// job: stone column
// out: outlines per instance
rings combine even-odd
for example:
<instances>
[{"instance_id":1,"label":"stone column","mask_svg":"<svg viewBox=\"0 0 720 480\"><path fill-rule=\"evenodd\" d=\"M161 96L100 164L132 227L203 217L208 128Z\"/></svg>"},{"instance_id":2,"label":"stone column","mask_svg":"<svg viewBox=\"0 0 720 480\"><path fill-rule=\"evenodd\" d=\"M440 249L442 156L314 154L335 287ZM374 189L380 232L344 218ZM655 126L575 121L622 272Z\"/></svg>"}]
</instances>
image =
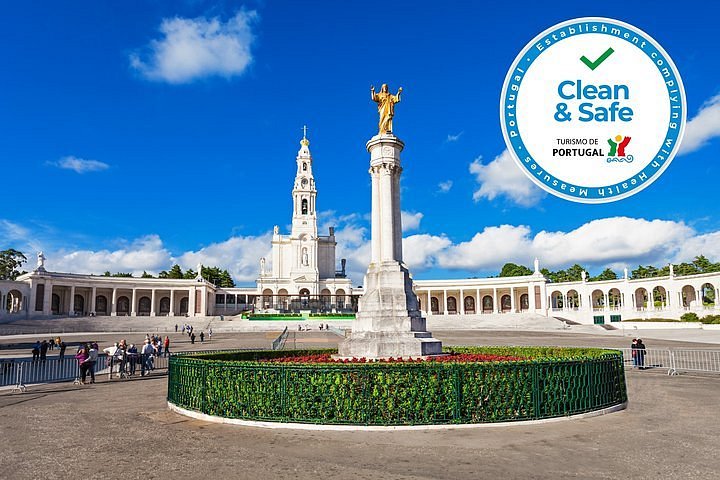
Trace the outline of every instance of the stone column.
<instances>
[{"instance_id":1,"label":"stone column","mask_svg":"<svg viewBox=\"0 0 720 480\"><path fill-rule=\"evenodd\" d=\"M188 310L188 316L190 316L194 317L195 315L195 302L196 296L195 292L196 290L194 286L193 288L189 289ZM262 295L259 295L258 298L262 298Z\"/></svg>"},{"instance_id":2,"label":"stone column","mask_svg":"<svg viewBox=\"0 0 720 480\"><path fill-rule=\"evenodd\" d=\"M380 204L380 186L379 173L375 167L371 167L369 171L371 175L372 189L372 205L375 206ZM381 247L380 243L381 239L380 235L372 235L371 242L371 264L380 263ZM380 212L379 208L372 208L371 219L371 232L379 232L381 228Z\"/></svg>"},{"instance_id":3,"label":"stone column","mask_svg":"<svg viewBox=\"0 0 720 480\"><path fill-rule=\"evenodd\" d=\"M74 299L75 293L75 286L71 285L70 291L69 306L68 315L73 317L74 313L74 309L75 305Z\"/></svg>"},{"instance_id":4,"label":"stone column","mask_svg":"<svg viewBox=\"0 0 720 480\"><path fill-rule=\"evenodd\" d=\"M511 313L516 313L515 293L515 291L514 287L511 287L510 291L511 303Z\"/></svg>"},{"instance_id":5,"label":"stone column","mask_svg":"<svg viewBox=\"0 0 720 480\"><path fill-rule=\"evenodd\" d=\"M448 315L448 304L447 297L448 297L446 288L443 291L443 315Z\"/></svg>"},{"instance_id":6,"label":"stone column","mask_svg":"<svg viewBox=\"0 0 720 480\"><path fill-rule=\"evenodd\" d=\"M43 315L52 315L52 283L49 279L45 283L45 288L43 304Z\"/></svg>"},{"instance_id":7,"label":"stone column","mask_svg":"<svg viewBox=\"0 0 720 480\"><path fill-rule=\"evenodd\" d=\"M132 292L131 306L130 308L131 312L130 315L135 317L137 313L136 306L137 289L133 287Z\"/></svg>"},{"instance_id":8,"label":"stone column","mask_svg":"<svg viewBox=\"0 0 720 480\"><path fill-rule=\"evenodd\" d=\"M498 301L498 296L497 289L495 286L493 289L493 293L494 309L495 313L501 313L502 309L501 306Z\"/></svg>"},{"instance_id":9,"label":"stone column","mask_svg":"<svg viewBox=\"0 0 720 480\"><path fill-rule=\"evenodd\" d=\"M151 307L150 316L152 317L156 316L156 289L152 288L154 289L151 289Z\"/></svg>"},{"instance_id":10,"label":"stone column","mask_svg":"<svg viewBox=\"0 0 720 480\"><path fill-rule=\"evenodd\" d=\"M113 288L112 291L111 311L110 315L113 316L117 316L117 288Z\"/></svg>"},{"instance_id":11,"label":"stone column","mask_svg":"<svg viewBox=\"0 0 720 480\"><path fill-rule=\"evenodd\" d=\"M464 295L464 290L462 289L460 289L459 298L460 296L459 303L460 301L459 308L460 314L465 315Z\"/></svg>"},{"instance_id":12,"label":"stone column","mask_svg":"<svg viewBox=\"0 0 720 480\"><path fill-rule=\"evenodd\" d=\"M536 308L535 295L535 285L531 283L530 283L528 287L528 308L530 312L535 313Z\"/></svg>"},{"instance_id":13,"label":"stone column","mask_svg":"<svg viewBox=\"0 0 720 480\"><path fill-rule=\"evenodd\" d=\"M96 313L96 286L93 286L92 288L90 302L90 307L89 312L93 315L97 314Z\"/></svg>"},{"instance_id":14,"label":"stone column","mask_svg":"<svg viewBox=\"0 0 720 480\"><path fill-rule=\"evenodd\" d=\"M339 347L339 357L383 358L392 356L414 357L441 353L441 344L426 331L426 323L418 307L418 301L408 269L402 262L402 235L399 178L401 173L400 154L405 144L390 132L373 137L366 145L370 156L370 173L372 180L371 236L372 258L365 277L365 292L358 303L358 312L352 326L352 333Z\"/></svg>"},{"instance_id":15,"label":"stone column","mask_svg":"<svg viewBox=\"0 0 720 480\"><path fill-rule=\"evenodd\" d=\"M175 308L175 296L174 298L175 290L171 288L170 293L170 310L168 314L170 316L174 316L175 314L174 310Z\"/></svg>"}]
</instances>

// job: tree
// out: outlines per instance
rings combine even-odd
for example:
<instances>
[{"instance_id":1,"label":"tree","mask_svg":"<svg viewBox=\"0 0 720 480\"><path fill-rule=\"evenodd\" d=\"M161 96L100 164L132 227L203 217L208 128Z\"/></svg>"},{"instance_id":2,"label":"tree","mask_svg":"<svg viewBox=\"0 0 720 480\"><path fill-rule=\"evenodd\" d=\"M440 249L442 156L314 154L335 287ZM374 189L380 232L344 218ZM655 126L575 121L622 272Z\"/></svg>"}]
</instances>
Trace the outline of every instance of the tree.
<instances>
[{"instance_id":1,"label":"tree","mask_svg":"<svg viewBox=\"0 0 720 480\"><path fill-rule=\"evenodd\" d=\"M115 277L127 278L131 278L133 277L132 273L130 273L116 272L118 273L114 273L110 276Z\"/></svg>"},{"instance_id":2,"label":"tree","mask_svg":"<svg viewBox=\"0 0 720 480\"><path fill-rule=\"evenodd\" d=\"M186 277L185 277L182 270L179 265L175 264L174 264L168 273L168 274L167 278L174 279L179 279L188 278ZM194 272L190 278L195 278Z\"/></svg>"},{"instance_id":3,"label":"tree","mask_svg":"<svg viewBox=\"0 0 720 480\"><path fill-rule=\"evenodd\" d=\"M608 268L606 268L603 272L596 276L589 279L591 281L595 281L614 280L618 278L617 274L615 272Z\"/></svg>"},{"instance_id":4,"label":"tree","mask_svg":"<svg viewBox=\"0 0 720 480\"><path fill-rule=\"evenodd\" d=\"M153 278L153 276L145 271L143 271L140 278Z\"/></svg>"},{"instance_id":5,"label":"tree","mask_svg":"<svg viewBox=\"0 0 720 480\"><path fill-rule=\"evenodd\" d=\"M0 251L0 280L15 280L19 275L24 274L18 269L28 260L21 252L11 248L6 250Z\"/></svg>"},{"instance_id":6,"label":"tree","mask_svg":"<svg viewBox=\"0 0 720 480\"><path fill-rule=\"evenodd\" d=\"M192 269L188 269L182 276L183 279L195 279L197 275L197 273Z\"/></svg>"},{"instance_id":7,"label":"tree","mask_svg":"<svg viewBox=\"0 0 720 480\"><path fill-rule=\"evenodd\" d=\"M506 263L502 268L499 277L508 277L521 276L532 275L533 271L528 268L524 266L511 263Z\"/></svg>"}]
</instances>

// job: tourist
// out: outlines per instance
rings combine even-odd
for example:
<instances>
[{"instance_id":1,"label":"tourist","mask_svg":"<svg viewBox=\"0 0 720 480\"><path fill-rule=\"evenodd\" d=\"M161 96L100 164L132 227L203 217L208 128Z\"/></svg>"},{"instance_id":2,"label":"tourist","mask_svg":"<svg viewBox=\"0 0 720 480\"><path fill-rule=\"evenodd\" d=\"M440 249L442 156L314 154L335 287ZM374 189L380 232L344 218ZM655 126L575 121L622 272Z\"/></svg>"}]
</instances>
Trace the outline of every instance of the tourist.
<instances>
[{"instance_id":1,"label":"tourist","mask_svg":"<svg viewBox=\"0 0 720 480\"><path fill-rule=\"evenodd\" d=\"M53 351L54 349L55 344L53 339L51 338L48 342L49 350Z\"/></svg>"},{"instance_id":2,"label":"tourist","mask_svg":"<svg viewBox=\"0 0 720 480\"><path fill-rule=\"evenodd\" d=\"M642 340L638 338L637 341L637 347L636 345L637 351L636 349L639 369L646 369L645 364L644 366L645 348L646 348Z\"/></svg>"},{"instance_id":3,"label":"tourist","mask_svg":"<svg viewBox=\"0 0 720 480\"><path fill-rule=\"evenodd\" d=\"M165 355L165 356L169 356L170 355L169 348L170 343L169 336L166 336L164 341Z\"/></svg>"},{"instance_id":4,"label":"tourist","mask_svg":"<svg viewBox=\"0 0 720 480\"><path fill-rule=\"evenodd\" d=\"M149 339L146 339L141 352L142 356L141 371L141 376L144 376L149 373L149 371L153 369L153 359L154 349Z\"/></svg>"},{"instance_id":5,"label":"tourist","mask_svg":"<svg viewBox=\"0 0 720 480\"><path fill-rule=\"evenodd\" d=\"M129 365L129 376L133 376L135 373L139 355L137 348L135 344L131 344L128 349L126 354Z\"/></svg>"},{"instance_id":6,"label":"tourist","mask_svg":"<svg viewBox=\"0 0 720 480\"><path fill-rule=\"evenodd\" d=\"M183 323L181 333L184 334L185 334L186 329L186 325L184 324Z\"/></svg>"},{"instance_id":7,"label":"tourist","mask_svg":"<svg viewBox=\"0 0 720 480\"><path fill-rule=\"evenodd\" d=\"M319 330L322 331L323 329L323 324L321 323L319 327Z\"/></svg>"},{"instance_id":8,"label":"tourist","mask_svg":"<svg viewBox=\"0 0 720 480\"><path fill-rule=\"evenodd\" d=\"M209 329L208 337L209 341L212 339L212 328Z\"/></svg>"},{"instance_id":9,"label":"tourist","mask_svg":"<svg viewBox=\"0 0 720 480\"><path fill-rule=\"evenodd\" d=\"M196 338L195 334L191 332L190 335L191 344L194 344L195 342L195 338Z\"/></svg>"},{"instance_id":10,"label":"tourist","mask_svg":"<svg viewBox=\"0 0 720 480\"><path fill-rule=\"evenodd\" d=\"M85 346L81 347L75 357L77 359L80 371L80 384L85 384L88 370L88 366L89 350L86 344Z\"/></svg>"},{"instance_id":11,"label":"tourist","mask_svg":"<svg viewBox=\"0 0 720 480\"><path fill-rule=\"evenodd\" d=\"M204 338L205 336L203 331L201 331L199 337L200 335L200 340L202 344L204 342Z\"/></svg>"},{"instance_id":12,"label":"tourist","mask_svg":"<svg viewBox=\"0 0 720 480\"><path fill-rule=\"evenodd\" d=\"M98 357L97 343L94 343L88 351L88 359L87 359L89 374L90 372L91 379L90 383L95 383L95 367Z\"/></svg>"},{"instance_id":13,"label":"tourist","mask_svg":"<svg viewBox=\"0 0 720 480\"><path fill-rule=\"evenodd\" d=\"M179 332L178 331L178 326L179 325L175 324L175 333Z\"/></svg>"},{"instance_id":14,"label":"tourist","mask_svg":"<svg viewBox=\"0 0 720 480\"><path fill-rule=\"evenodd\" d=\"M637 339L633 338L632 340L631 347L631 355L633 363L633 368L637 368L638 366L637 343Z\"/></svg>"},{"instance_id":15,"label":"tourist","mask_svg":"<svg viewBox=\"0 0 720 480\"><path fill-rule=\"evenodd\" d=\"M40 361L45 362L47 358L47 352L49 347L49 343L45 340L44 339L40 347Z\"/></svg>"},{"instance_id":16,"label":"tourist","mask_svg":"<svg viewBox=\"0 0 720 480\"><path fill-rule=\"evenodd\" d=\"M39 359L40 351L41 346L40 341L36 341L35 345L33 346L32 353L32 361L34 362L38 360Z\"/></svg>"},{"instance_id":17,"label":"tourist","mask_svg":"<svg viewBox=\"0 0 720 480\"><path fill-rule=\"evenodd\" d=\"M116 342L113 346L105 348L103 351L107 354L109 362L109 377L112 378L112 373L113 367L115 363L115 359L120 345Z\"/></svg>"},{"instance_id":18,"label":"tourist","mask_svg":"<svg viewBox=\"0 0 720 480\"><path fill-rule=\"evenodd\" d=\"M66 345L64 341L60 340L58 336L59 344L60 351L59 356L60 360L64 359L66 349Z\"/></svg>"}]
</instances>

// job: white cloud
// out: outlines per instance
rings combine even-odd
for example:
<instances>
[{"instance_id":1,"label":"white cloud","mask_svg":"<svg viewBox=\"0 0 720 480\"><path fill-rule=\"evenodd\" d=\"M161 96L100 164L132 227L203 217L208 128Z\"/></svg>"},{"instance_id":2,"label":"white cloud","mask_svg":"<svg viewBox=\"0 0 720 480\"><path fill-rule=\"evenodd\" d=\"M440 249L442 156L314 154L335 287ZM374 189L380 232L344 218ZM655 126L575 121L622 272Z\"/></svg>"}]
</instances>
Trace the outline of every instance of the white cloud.
<instances>
[{"instance_id":1,"label":"white cloud","mask_svg":"<svg viewBox=\"0 0 720 480\"><path fill-rule=\"evenodd\" d=\"M483 269L496 266L499 262L512 261L519 256L525 256L529 249L529 239L530 231L529 227L521 226L502 225L494 227L487 227L481 232L476 233L470 241L463 242L450 246L438 254L438 263L441 267L451 269Z\"/></svg>"},{"instance_id":2,"label":"white cloud","mask_svg":"<svg viewBox=\"0 0 720 480\"><path fill-rule=\"evenodd\" d=\"M16 223L14 223L4 219L0 219L0 238L13 241L14 240L26 240L30 234L30 230ZM6 248L6 246L0 245L0 249Z\"/></svg>"},{"instance_id":3,"label":"white cloud","mask_svg":"<svg viewBox=\"0 0 720 480\"><path fill-rule=\"evenodd\" d=\"M450 246L453 242L444 236L437 236L426 234L420 234L416 235L412 235L403 239L403 262L408 265L411 270L419 272L431 268L435 265L438 254Z\"/></svg>"},{"instance_id":4,"label":"white cloud","mask_svg":"<svg viewBox=\"0 0 720 480\"><path fill-rule=\"evenodd\" d=\"M464 131L459 132L461 133L455 134L448 134L446 140L446 142L451 143L449 142L454 142L458 141L461 136L463 135Z\"/></svg>"},{"instance_id":5,"label":"white cloud","mask_svg":"<svg viewBox=\"0 0 720 480\"><path fill-rule=\"evenodd\" d=\"M554 266L560 266L575 263L587 263L595 265L601 265L620 262L659 261L663 263L674 256L684 242L693 237L694 231L684 223L657 219L650 221L643 219L624 217L611 217L591 221L569 232L552 232L540 231L532 240L532 252L542 258L544 263Z\"/></svg>"},{"instance_id":6,"label":"white cloud","mask_svg":"<svg viewBox=\"0 0 720 480\"><path fill-rule=\"evenodd\" d=\"M402 232L405 232L419 229L420 223L424 215L420 212L413 213L411 212L401 211Z\"/></svg>"},{"instance_id":7,"label":"white cloud","mask_svg":"<svg viewBox=\"0 0 720 480\"><path fill-rule=\"evenodd\" d=\"M196 251L188 251L177 258L178 264L186 270L191 268L195 270L198 263L208 266L217 266L223 269L227 269L234 279L239 282L251 282L258 278L260 270L259 260L262 256L266 258L266 270L271 270L271 233L259 236L232 237L222 242L213 243Z\"/></svg>"},{"instance_id":8,"label":"white cloud","mask_svg":"<svg viewBox=\"0 0 720 480\"><path fill-rule=\"evenodd\" d=\"M102 161L84 159L73 156L66 156L55 162L48 162L52 165L62 169L72 170L79 174L91 172L107 170L110 166Z\"/></svg>"},{"instance_id":9,"label":"white cloud","mask_svg":"<svg viewBox=\"0 0 720 480\"><path fill-rule=\"evenodd\" d=\"M686 154L699 149L712 139L716 137L720 136L720 95L716 95L704 103L698 113L691 119L687 122L683 140L678 155Z\"/></svg>"},{"instance_id":10,"label":"white cloud","mask_svg":"<svg viewBox=\"0 0 720 480\"><path fill-rule=\"evenodd\" d=\"M451 180L446 180L448 181L440 182L438 185L438 191L441 193L445 193L449 192L453 185L453 181Z\"/></svg>"},{"instance_id":11,"label":"white cloud","mask_svg":"<svg viewBox=\"0 0 720 480\"><path fill-rule=\"evenodd\" d=\"M544 191L534 184L521 170L517 165L508 150L504 151L487 164L482 164L482 157L478 158L470 164L469 171L475 176L480 188L473 193L473 200L478 201L484 198L491 200L504 195L519 205L527 207L534 205L546 195Z\"/></svg>"},{"instance_id":12,"label":"white cloud","mask_svg":"<svg viewBox=\"0 0 720 480\"><path fill-rule=\"evenodd\" d=\"M235 16L224 22L217 18L209 18L201 17L193 19L179 18L164 19L159 27L163 37L150 42L144 54L134 53L130 55L130 65L149 79L176 84L185 83L204 77L219 76L228 78L242 74L253 60L251 49L254 38L252 27L259 17L255 11L240 10Z\"/></svg>"},{"instance_id":13,"label":"white cloud","mask_svg":"<svg viewBox=\"0 0 720 480\"><path fill-rule=\"evenodd\" d=\"M171 263L171 254L164 246L159 236L155 235L148 235L137 239L124 247L113 250L104 249L95 251L91 250L79 250L73 251L61 250L49 252L45 251L47 259L46 268L52 271L92 274L101 274L106 271L115 272L131 273L138 276L144 271L155 272L168 267Z\"/></svg>"}]
</instances>

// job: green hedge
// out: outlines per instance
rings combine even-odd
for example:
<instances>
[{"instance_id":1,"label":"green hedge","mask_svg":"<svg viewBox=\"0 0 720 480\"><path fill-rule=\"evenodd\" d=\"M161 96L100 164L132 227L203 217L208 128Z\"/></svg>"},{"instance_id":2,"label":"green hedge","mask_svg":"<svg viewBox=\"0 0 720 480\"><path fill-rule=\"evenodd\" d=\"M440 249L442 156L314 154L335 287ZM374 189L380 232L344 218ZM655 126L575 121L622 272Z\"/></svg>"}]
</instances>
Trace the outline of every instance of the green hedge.
<instances>
[{"instance_id":1,"label":"green hedge","mask_svg":"<svg viewBox=\"0 0 720 480\"><path fill-rule=\"evenodd\" d=\"M171 357L169 369L168 401L183 408L221 417L270 421L339 424L386 425L476 423L548 418L586 412L624 403L627 399L622 354L617 350L522 347L452 347L457 353L482 353L531 357L531 360L491 363L420 363L318 364L304 365L258 362L257 359L331 352L335 350L225 352Z\"/></svg>"},{"instance_id":2,"label":"green hedge","mask_svg":"<svg viewBox=\"0 0 720 480\"><path fill-rule=\"evenodd\" d=\"M310 313L308 318L316 318L323 319L321 318L338 319L355 319L355 313Z\"/></svg>"}]
</instances>

